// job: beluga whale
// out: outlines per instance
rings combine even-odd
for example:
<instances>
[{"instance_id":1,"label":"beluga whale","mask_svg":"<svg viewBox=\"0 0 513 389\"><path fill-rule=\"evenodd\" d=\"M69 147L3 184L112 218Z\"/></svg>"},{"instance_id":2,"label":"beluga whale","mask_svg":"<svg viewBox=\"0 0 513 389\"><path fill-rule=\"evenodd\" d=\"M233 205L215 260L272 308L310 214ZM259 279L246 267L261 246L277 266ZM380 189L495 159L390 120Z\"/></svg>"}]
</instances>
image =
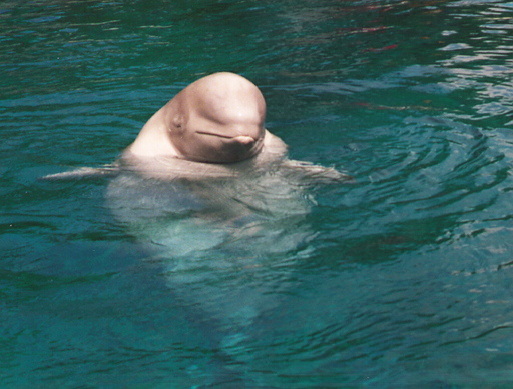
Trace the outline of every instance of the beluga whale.
<instances>
[{"instance_id":1,"label":"beluga whale","mask_svg":"<svg viewBox=\"0 0 513 389\"><path fill-rule=\"evenodd\" d=\"M173 214L188 214L187 222L194 224L194 234L202 230L199 225L209 225L204 230L209 237L216 236L215 231L220 231L231 241L241 242L244 232L253 237L242 244L245 249L254 245L254 252L282 250L284 246L261 242L257 237L263 238L272 223L306 215L315 201L306 188L313 184L346 182L350 177L332 168L287 159L287 146L284 141L266 129L266 101L260 89L247 79L234 73L220 72L203 77L184 88L146 121L133 143L125 149L116 165L117 171L122 173L110 183L107 194L111 209L123 220L133 220L135 214L150 212L156 217ZM151 240L184 252L194 251L196 247L202 252L214 246L215 239L209 243L203 239L196 239L185 248L183 244L169 243L179 235L159 227L158 232L153 230ZM278 234L290 247L295 247L292 230L290 235ZM119 209L128 209L128 214L120 216ZM184 231L182 219L179 230ZM181 237L181 242L192 240Z\"/></svg>"},{"instance_id":2,"label":"beluga whale","mask_svg":"<svg viewBox=\"0 0 513 389\"><path fill-rule=\"evenodd\" d=\"M206 236L217 237L216 230L231 241L241 242L243 234L249 231L254 236L242 245L245 249L258 246L254 252L267 251L282 251L286 247L296 247L295 233L264 234L273 223L307 215L315 201L308 189L311 185L349 182L351 177L333 168L287 158L287 146L284 141L265 128L267 107L265 99L260 89L246 78L230 72L220 72L205 76L188 85L149 118L133 142L123 152L115 163L99 168L81 168L77 170L49 175L43 178L51 180L93 177L100 175L114 176L107 189L107 202L116 217L130 226L145 224L144 228L136 228L135 236L146 236L152 242L168 246L180 253L195 251L204 252L219 239L194 239L169 232L169 228L149 228L158 224L146 222L172 215L189 215L180 224L180 231L186 231L185 226L188 222L196 235L202 231L199 225L208 225L204 230ZM258 239L267 236L282 237L282 244L265 244Z\"/></svg>"},{"instance_id":3,"label":"beluga whale","mask_svg":"<svg viewBox=\"0 0 513 389\"><path fill-rule=\"evenodd\" d=\"M286 143L266 128L266 101L260 89L247 79L234 73L221 72L205 76L188 85L149 118L135 139L112 165L99 168L87 168L46 176L47 179L65 179L103 175L113 176L106 189L106 203L117 221L148 250L147 261L158 265L164 281L181 299L210 317L215 324L221 348L236 359L238 345L250 336L249 329L263 313L280 305L275 292L291 285L287 280L296 262L311 255L317 233L307 219L316 203L311 188L320 184L337 184L349 182L352 178L334 168L288 159Z\"/></svg>"}]
</instances>

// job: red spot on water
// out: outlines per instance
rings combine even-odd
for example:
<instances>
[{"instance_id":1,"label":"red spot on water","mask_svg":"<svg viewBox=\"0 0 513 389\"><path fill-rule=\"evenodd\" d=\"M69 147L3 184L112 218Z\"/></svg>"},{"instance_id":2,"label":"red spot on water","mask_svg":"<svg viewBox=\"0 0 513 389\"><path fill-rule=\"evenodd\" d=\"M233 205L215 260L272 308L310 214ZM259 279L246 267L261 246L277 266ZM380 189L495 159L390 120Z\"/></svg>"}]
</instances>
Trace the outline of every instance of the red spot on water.
<instances>
[{"instance_id":1,"label":"red spot on water","mask_svg":"<svg viewBox=\"0 0 513 389\"><path fill-rule=\"evenodd\" d=\"M381 52L394 49L398 47L398 45L397 44L393 44L391 45L386 46L379 48L369 48L364 50L364 52Z\"/></svg>"}]
</instances>

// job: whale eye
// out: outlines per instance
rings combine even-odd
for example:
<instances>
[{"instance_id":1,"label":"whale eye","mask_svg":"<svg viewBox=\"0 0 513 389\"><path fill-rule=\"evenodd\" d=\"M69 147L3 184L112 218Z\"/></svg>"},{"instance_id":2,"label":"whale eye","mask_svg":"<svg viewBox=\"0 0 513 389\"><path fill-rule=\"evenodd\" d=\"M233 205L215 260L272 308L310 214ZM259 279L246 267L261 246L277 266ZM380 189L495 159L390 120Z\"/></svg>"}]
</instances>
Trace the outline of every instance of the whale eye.
<instances>
[{"instance_id":1,"label":"whale eye","mask_svg":"<svg viewBox=\"0 0 513 389\"><path fill-rule=\"evenodd\" d=\"M176 115L178 116L174 116L172 120L172 123L175 128L180 129L182 126L182 119L180 115Z\"/></svg>"}]
</instances>

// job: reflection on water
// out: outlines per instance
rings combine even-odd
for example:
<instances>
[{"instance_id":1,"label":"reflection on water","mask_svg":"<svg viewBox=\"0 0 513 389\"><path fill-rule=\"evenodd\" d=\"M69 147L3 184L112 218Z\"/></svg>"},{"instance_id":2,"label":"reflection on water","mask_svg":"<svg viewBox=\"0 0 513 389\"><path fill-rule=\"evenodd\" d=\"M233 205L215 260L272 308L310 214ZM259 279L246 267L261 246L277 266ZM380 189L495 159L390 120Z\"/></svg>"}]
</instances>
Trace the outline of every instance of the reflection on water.
<instances>
[{"instance_id":1,"label":"reflection on water","mask_svg":"<svg viewBox=\"0 0 513 389\"><path fill-rule=\"evenodd\" d=\"M314 2L231 1L160 4L153 2L6 2L0 8L1 117L3 136L0 192L2 196L0 283L2 329L0 333L0 378L8 385L127 385L309 387L314 386L507 386L512 380L511 252L512 188L513 4L501 1L325 1ZM256 221L253 208L243 217L202 209L205 189L185 190L152 184L141 191L114 179L42 182L36 178L67 169L110 163L131 142L146 119L186 83L217 69L242 73L262 88L269 104L268 127L290 145L290 156L351 172L354 184L303 188ZM105 203L105 195L118 188L118 208ZM254 198L241 188L243 209ZM201 277L178 276L176 265ZM219 197L225 187L215 185L207 189ZM280 179L264 189L280 191Z\"/></svg>"}]
</instances>

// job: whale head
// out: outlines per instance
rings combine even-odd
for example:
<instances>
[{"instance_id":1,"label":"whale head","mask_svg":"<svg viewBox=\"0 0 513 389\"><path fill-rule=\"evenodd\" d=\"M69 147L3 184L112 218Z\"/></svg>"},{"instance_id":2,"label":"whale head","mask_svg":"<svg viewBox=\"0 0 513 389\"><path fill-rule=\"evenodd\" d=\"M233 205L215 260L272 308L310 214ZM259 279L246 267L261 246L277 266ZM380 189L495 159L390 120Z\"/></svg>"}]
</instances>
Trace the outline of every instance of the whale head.
<instances>
[{"instance_id":1,"label":"whale head","mask_svg":"<svg viewBox=\"0 0 513 389\"><path fill-rule=\"evenodd\" d=\"M266 132L265 128L266 106L265 100L259 88L243 77L232 73L223 72L210 75L202 78L189 85L179 93L165 106L164 119L168 136L171 143L177 152L179 158L200 162L217 163L231 163L246 160L259 153L263 146L263 142Z\"/></svg>"}]
</instances>

